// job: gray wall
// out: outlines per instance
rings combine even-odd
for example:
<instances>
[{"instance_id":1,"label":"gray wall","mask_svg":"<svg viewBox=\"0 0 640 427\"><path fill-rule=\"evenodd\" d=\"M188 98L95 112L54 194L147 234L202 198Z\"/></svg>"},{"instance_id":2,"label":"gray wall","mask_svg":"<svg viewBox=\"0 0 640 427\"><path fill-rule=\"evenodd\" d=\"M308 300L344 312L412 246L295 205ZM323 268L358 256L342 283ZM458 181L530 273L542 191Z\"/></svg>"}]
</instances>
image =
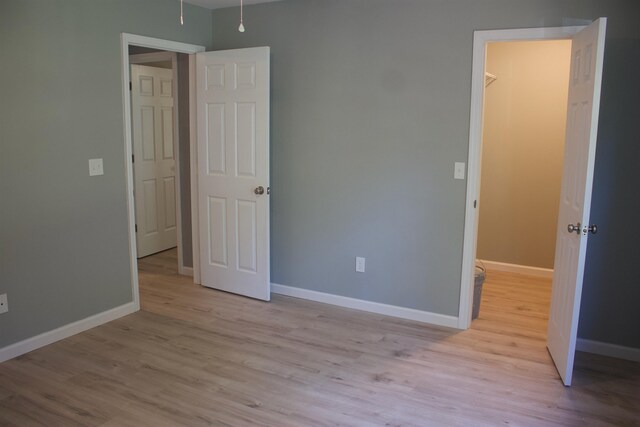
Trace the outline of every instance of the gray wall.
<instances>
[{"instance_id":1,"label":"gray wall","mask_svg":"<svg viewBox=\"0 0 640 427\"><path fill-rule=\"evenodd\" d=\"M593 340L640 348L640 258L640 229L637 225L640 208L638 161L640 157L640 106L637 99L640 94L640 40L637 35L633 38L611 38L607 40L605 58L591 216L591 223L599 225L598 233L590 237L587 255L579 332L579 336ZM640 17L640 8L636 7L631 16Z\"/></svg>"},{"instance_id":2,"label":"gray wall","mask_svg":"<svg viewBox=\"0 0 640 427\"><path fill-rule=\"evenodd\" d=\"M125 32L210 46L212 38L211 11L185 5L185 27L179 26L179 2L171 0L2 0L0 7L0 107L0 293L8 293L10 312L0 316L0 347L4 346L132 301L128 245L121 81L120 33ZM88 177L88 158L103 157L105 176Z\"/></svg>"},{"instance_id":3,"label":"gray wall","mask_svg":"<svg viewBox=\"0 0 640 427\"><path fill-rule=\"evenodd\" d=\"M244 35L237 31L238 8L214 11L214 49L268 45L272 47L271 224L272 282L451 315L458 313L464 219L465 181L453 181L453 161L466 161L468 150L472 32L481 29L558 26L569 20L609 16L605 75L593 211L602 231L589 246L581 336L640 348L637 328L617 328L623 322L640 325L637 302L640 298L635 262L633 219L614 225L617 219L633 215L638 199L623 192L637 179L630 161L637 157L638 104L631 101L627 83L637 72L640 6L637 1L473 0L426 1L356 0L296 0L246 7ZM354 256L367 256L367 273L354 273ZM635 68L623 70L627 80L616 77L635 51ZM628 102L619 105L617 97L625 96ZM628 209L629 214L610 210L614 208Z\"/></svg>"}]
</instances>

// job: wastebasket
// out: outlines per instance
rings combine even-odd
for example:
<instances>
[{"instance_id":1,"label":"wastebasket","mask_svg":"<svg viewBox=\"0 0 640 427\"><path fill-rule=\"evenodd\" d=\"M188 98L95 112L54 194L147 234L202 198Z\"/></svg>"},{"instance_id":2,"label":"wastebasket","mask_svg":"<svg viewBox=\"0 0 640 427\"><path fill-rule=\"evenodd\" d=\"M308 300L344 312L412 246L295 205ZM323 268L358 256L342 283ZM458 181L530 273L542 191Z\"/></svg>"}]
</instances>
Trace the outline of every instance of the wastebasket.
<instances>
[{"instance_id":1,"label":"wastebasket","mask_svg":"<svg viewBox=\"0 0 640 427\"><path fill-rule=\"evenodd\" d=\"M474 293L472 315L472 319L476 319L479 315L480 305L481 301L482 287L486 277L486 269L482 266L476 265L475 268Z\"/></svg>"}]
</instances>

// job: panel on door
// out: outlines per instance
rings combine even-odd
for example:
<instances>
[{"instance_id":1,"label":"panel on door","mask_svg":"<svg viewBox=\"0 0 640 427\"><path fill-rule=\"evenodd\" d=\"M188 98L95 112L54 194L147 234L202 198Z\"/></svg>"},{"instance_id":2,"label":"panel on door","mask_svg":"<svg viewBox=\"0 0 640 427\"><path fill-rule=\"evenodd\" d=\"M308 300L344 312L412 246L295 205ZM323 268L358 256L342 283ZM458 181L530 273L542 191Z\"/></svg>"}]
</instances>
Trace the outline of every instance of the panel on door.
<instances>
[{"instance_id":1,"label":"panel on door","mask_svg":"<svg viewBox=\"0 0 640 427\"><path fill-rule=\"evenodd\" d=\"M132 119L134 166L134 190L135 200L137 256L139 258L174 247L177 240L176 185L174 149L174 101L172 92L173 82L173 70L131 64L132 94Z\"/></svg>"},{"instance_id":2,"label":"panel on door","mask_svg":"<svg viewBox=\"0 0 640 427\"><path fill-rule=\"evenodd\" d=\"M197 101L198 181L199 226L201 233L200 253L201 283L205 286L264 300L270 300L269 215L269 47L198 53L196 57Z\"/></svg>"},{"instance_id":3,"label":"panel on door","mask_svg":"<svg viewBox=\"0 0 640 427\"><path fill-rule=\"evenodd\" d=\"M556 244L556 250L548 331L547 346L565 385L571 385L587 244L598 120L606 22L606 18L600 18L573 37L568 103L564 164Z\"/></svg>"}]
</instances>

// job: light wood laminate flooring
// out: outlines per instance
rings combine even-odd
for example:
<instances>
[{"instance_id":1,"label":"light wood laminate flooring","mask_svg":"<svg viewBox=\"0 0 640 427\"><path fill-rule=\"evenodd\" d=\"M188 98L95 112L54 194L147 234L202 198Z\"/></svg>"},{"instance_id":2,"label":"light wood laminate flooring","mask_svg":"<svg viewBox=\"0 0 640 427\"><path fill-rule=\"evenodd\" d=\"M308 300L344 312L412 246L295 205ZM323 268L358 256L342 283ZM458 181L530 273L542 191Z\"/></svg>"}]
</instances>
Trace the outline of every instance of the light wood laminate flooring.
<instances>
[{"instance_id":1,"label":"light wood laminate flooring","mask_svg":"<svg viewBox=\"0 0 640 427\"><path fill-rule=\"evenodd\" d=\"M480 315L470 330L463 332L276 295L267 303L193 285L190 278L177 275L175 249L139 261L142 310L136 313L0 364L0 426L204 426L208 425L235 426L419 426L442 425L483 426L640 425L640 364L578 352L573 387L564 388L547 352L545 343L550 281L513 274L490 273L485 285Z\"/></svg>"}]
</instances>

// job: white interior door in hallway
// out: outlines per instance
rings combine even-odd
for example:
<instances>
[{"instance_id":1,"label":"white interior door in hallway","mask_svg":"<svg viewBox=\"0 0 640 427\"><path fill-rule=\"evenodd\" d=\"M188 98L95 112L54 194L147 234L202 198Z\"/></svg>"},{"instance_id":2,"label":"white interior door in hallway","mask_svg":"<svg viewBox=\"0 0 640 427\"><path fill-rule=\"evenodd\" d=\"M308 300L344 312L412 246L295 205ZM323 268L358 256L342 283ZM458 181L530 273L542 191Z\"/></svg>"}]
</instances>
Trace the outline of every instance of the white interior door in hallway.
<instances>
[{"instance_id":1,"label":"white interior door in hallway","mask_svg":"<svg viewBox=\"0 0 640 427\"><path fill-rule=\"evenodd\" d=\"M205 286L264 300L270 300L269 213L269 88L270 51L268 47L196 53L196 86L198 181L198 203L200 239L200 261L201 283Z\"/></svg>"},{"instance_id":2,"label":"white interior door in hallway","mask_svg":"<svg viewBox=\"0 0 640 427\"><path fill-rule=\"evenodd\" d=\"M599 110L606 23L606 18L600 18L572 37L571 59L564 164L557 232L555 260L547 343L551 355L566 386L571 384L576 343L583 278L589 229L589 223Z\"/></svg>"},{"instance_id":3,"label":"white interior door in hallway","mask_svg":"<svg viewBox=\"0 0 640 427\"><path fill-rule=\"evenodd\" d=\"M174 113L173 74L172 70L139 65L131 65L131 83L134 183L137 255L139 258L177 246L176 188L176 170L174 147Z\"/></svg>"}]
</instances>

